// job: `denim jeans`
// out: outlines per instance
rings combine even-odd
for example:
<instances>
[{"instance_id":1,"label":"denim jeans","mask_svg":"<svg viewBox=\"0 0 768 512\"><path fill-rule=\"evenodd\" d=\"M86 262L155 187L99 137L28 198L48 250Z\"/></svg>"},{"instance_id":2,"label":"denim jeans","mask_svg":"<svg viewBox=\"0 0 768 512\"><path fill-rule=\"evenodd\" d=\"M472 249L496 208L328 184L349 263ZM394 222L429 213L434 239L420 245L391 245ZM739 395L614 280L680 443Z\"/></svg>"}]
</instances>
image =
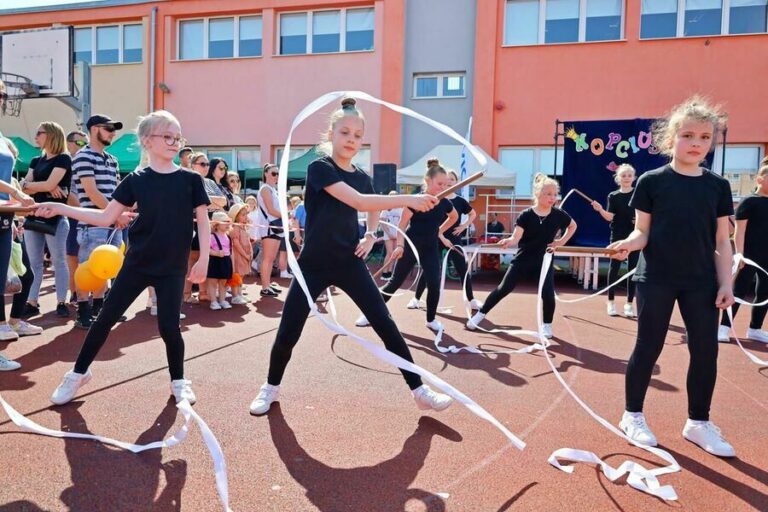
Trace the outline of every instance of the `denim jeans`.
<instances>
[{"instance_id":1,"label":"denim jeans","mask_svg":"<svg viewBox=\"0 0 768 512\"><path fill-rule=\"evenodd\" d=\"M56 293L58 302L65 302L69 283L69 273L66 261L66 243L69 230L68 218L62 217L58 223L55 235L48 235L33 231L25 230L24 235L24 241L26 245L34 278L28 300L37 303L43 278L44 267L43 263L45 246L47 242L54 268Z\"/></svg>"},{"instance_id":2,"label":"denim jeans","mask_svg":"<svg viewBox=\"0 0 768 512\"><path fill-rule=\"evenodd\" d=\"M78 225L77 241L79 245L79 254L78 252L79 263L85 263L95 248L101 245L107 244L109 239L115 228L94 227ZM122 233L119 229L109 243L114 246L119 248L122 242Z\"/></svg>"}]
</instances>

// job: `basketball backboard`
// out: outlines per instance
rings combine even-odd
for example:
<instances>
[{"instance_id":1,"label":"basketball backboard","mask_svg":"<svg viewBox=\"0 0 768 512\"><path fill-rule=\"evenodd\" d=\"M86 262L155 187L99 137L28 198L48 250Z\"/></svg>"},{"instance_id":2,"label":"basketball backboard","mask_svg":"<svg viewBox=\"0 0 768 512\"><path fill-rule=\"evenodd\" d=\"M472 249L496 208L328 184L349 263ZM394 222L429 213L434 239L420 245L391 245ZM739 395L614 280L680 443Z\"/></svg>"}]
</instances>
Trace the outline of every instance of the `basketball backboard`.
<instances>
[{"instance_id":1,"label":"basketball backboard","mask_svg":"<svg viewBox=\"0 0 768 512\"><path fill-rule=\"evenodd\" d=\"M11 82L6 84L9 96L36 97L66 97L74 95L74 80L73 27L68 27L50 28L0 33L0 72Z\"/></svg>"}]
</instances>

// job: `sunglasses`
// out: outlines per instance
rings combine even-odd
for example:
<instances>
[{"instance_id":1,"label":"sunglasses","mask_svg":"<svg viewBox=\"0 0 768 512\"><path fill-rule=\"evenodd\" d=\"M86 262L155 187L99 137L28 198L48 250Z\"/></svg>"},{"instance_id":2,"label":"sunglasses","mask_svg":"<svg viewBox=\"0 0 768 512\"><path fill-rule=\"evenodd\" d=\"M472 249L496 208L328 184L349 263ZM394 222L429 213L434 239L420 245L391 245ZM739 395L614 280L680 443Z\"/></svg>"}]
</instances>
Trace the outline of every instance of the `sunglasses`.
<instances>
[{"instance_id":1,"label":"sunglasses","mask_svg":"<svg viewBox=\"0 0 768 512\"><path fill-rule=\"evenodd\" d=\"M224 165L220 165L216 167L218 168L216 169L221 170L227 171L228 169L228 167Z\"/></svg>"},{"instance_id":2,"label":"sunglasses","mask_svg":"<svg viewBox=\"0 0 768 512\"><path fill-rule=\"evenodd\" d=\"M85 140L76 140L74 141L68 141L79 147L84 147L87 145L87 141Z\"/></svg>"},{"instance_id":3,"label":"sunglasses","mask_svg":"<svg viewBox=\"0 0 768 512\"><path fill-rule=\"evenodd\" d=\"M193 165L197 165L205 167L209 167L209 162L207 161L197 161L199 162L194 162Z\"/></svg>"},{"instance_id":4,"label":"sunglasses","mask_svg":"<svg viewBox=\"0 0 768 512\"><path fill-rule=\"evenodd\" d=\"M41 136L39 135L47 134L47 132L43 130L40 130L36 132L36 136Z\"/></svg>"},{"instance_id":5,"label":"sunglasses","mask_svg":"<svg viewBox=\"0 0 768 512\"><path fill-rule=\"evenodd\" d=\"M116 128L112 125L97 125L98 128L101 128L105 130L110 133L114 133L116 130Z\"/></svg>"},{"instance_id":6,"label":"sunglasses","mask_svg":"<svg viewBox=\"0 0 768 512\"><path fill-rule=\"evenodd\" d=\"M229 183L240 183L240 180L237 178L233 178L228 180Z\"/></svg>"},{"instance_id":7,"label":"sunglasses","mask_svg":"<svg viewBox=\"0 0 768 512\"><path fill-rule=\"evenodd\" d=\"M8 96L7 92L0 92L0 100L7 100L9 96Z\"/></svg>"},{"instance_id":8,"label":"sunglasses","mask_svg":"<svg viewBox=\"0 0 768 512\"><path fill-rule=\"evenodd\" d=\"M277 177L279 174L280 173L276 171L272 171L268 173L270 175L274 177Z\"/></svg>"}]
</instances>

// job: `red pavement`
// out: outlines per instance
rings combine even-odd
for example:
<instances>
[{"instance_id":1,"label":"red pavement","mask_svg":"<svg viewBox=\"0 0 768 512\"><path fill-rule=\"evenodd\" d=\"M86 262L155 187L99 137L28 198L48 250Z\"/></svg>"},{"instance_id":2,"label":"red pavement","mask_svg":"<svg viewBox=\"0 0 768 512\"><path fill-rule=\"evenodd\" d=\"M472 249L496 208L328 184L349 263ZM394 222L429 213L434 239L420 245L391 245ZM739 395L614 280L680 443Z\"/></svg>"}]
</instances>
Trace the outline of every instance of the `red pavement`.
<instances>
[{"instance_id":1,"label":"red pavement","mask_svg":"<svg viewBox=\"0 0 768 512\"><path fill-rule=\"evenodd\" d=\"M548 465L549 453L562 446L594 451L616 466L628 458L656 467L660 460L622 441L593 421L564 391L550 372L542 355L444 355L434 351L432 334L424 326L424 312L405 309L409 294L394 298L389 305L418 363L471 396L529 444L522 453L510 445L498 431L457 404L443 413L422 414L414 405L401 376L347 339L333 336L317 319L310 319L284 379L281 403L263 418L250 417L247 407L265 378L269 351L279 319L282 300L262 299L253 305L214 312L201 305L184 307L188 317L182 324L187 345L186 373L199 397L195 408L220 440L227 460L231 506L234 511L505 511L509 510L628 511L665 510L718 511L768 510L768 369L751 364L735 344L722 344L713 415L740 457L726 461L707 454L679 435L686 417L685 373L688 359L681 320L676 314L647 399L646 414L663 447L673 454L684 470L661 478L662 484L673 484L681 499L668 504L623 484L612 484L591 466L579 465L571 476ZM139 444L158 440L175 431L182 422L169 396L164 348L142 298L130 309L128 322L118 325L92 368L95 378L70 405L51 408L48 397L77 355L84 333L55 317L52 293L48 289L41 308L49 313L33 321L47 328L43 335L0 345L2 352L24 364L20 371L0 374L0 388L5 399L29 418L48 428L93 433ZM181 446L137 455L90 441L56 439L23 433L0 412L0 452L4 464L0 479L0 511L220 511L211 460L196 426ZM574 305L558 305L552 353L557 366L579 395L608 420L617 422L623 408L623 376L634 339L635 321L605 316L603 298ZM453 314L440 316L447 328L445 344L478 343L487 348L524 346L530 341L465 331L458 288L452 282L445 303L456 306ZM535 299L532 286L523 286L490 314L490 323L534 329ZM343 325L351 325L359 312L343 294L334 295ZM566 298L584 294L566 277L556 284ZM483 277L476 285L481 299L501 275ZM766 359L768 347L747 341L745 345ZM749 314L742 310L736 322L743 334ZM356 329L374 340L371 329ZM257 286L250 287L252 297L257 297Z\"/></svg>"}]
</instances>

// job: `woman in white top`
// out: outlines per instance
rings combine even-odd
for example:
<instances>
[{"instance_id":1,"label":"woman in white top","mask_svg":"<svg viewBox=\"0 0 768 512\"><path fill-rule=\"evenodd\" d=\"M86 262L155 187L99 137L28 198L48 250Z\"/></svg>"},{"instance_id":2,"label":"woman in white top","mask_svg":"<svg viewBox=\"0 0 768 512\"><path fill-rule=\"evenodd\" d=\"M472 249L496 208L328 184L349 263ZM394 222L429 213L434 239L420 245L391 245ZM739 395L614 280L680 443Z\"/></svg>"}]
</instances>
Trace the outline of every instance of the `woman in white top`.
<instances>
[{"instance_id":1,"label":"woman in white top","mask_svg":"<svg viewBox=\"0 0 768 512\"><path fill-rule=\"evenodd\" d=\"M392 254L395 248L397 237L397 230L393 226L398 226L402 215L402 208L396 208L382 211L379 219L392 225L392 226L382 224L382 228L385 247L385 262L388 255ZM396 260L392 260L382 274L382 280L387 280L391 278L393 270ZM389 195L396 195L397 191L390 191Z\"/></svg>"},{"instance_id":2,"label":"woman in white top","mask_svg":"<svg viewBox=\"0 0 768 512\"><path fill-rule=\"evenodd\" d=\"M276 188L278 180L279 167L268 162L263 169L263 183L258 193L257 200L258 207L269 228L262 228L262 256L260 270L260 278L262 287L261 296L278 296L280 289L272 286L270 280L274 262L278 254L283 231L280 219L280 211L278 194Z\"/></svg>"}]
</instances>

